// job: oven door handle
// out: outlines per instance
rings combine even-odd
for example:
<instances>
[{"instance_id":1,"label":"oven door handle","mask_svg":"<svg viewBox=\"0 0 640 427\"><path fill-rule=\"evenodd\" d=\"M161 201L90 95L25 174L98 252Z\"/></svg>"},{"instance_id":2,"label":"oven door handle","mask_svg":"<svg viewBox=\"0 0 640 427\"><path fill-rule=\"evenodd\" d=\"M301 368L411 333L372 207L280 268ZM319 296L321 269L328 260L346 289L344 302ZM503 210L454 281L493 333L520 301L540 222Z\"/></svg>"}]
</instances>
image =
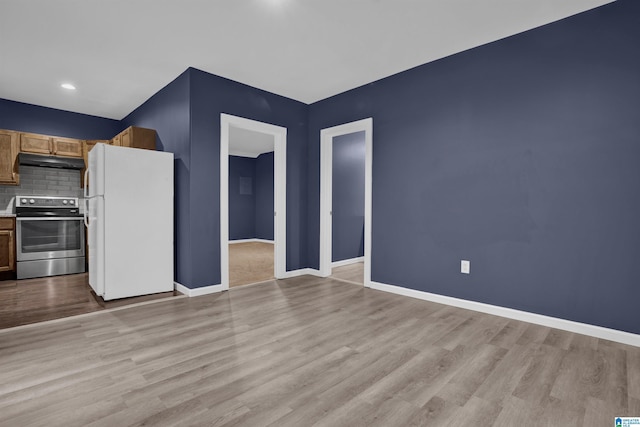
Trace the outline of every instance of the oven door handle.
<instances>
[{"instance_id":1,"label":"oven door handle","mask_svg":"<svg viewBox=\"0 0 640 427\"><path fill-rule=\"evenodd\" d=\"M15 217L17 222L32 221L82 221L82 216L62 217L51 216L41 217L32 217L23 216L19 217Z\"/></svg>"}]
</instances>

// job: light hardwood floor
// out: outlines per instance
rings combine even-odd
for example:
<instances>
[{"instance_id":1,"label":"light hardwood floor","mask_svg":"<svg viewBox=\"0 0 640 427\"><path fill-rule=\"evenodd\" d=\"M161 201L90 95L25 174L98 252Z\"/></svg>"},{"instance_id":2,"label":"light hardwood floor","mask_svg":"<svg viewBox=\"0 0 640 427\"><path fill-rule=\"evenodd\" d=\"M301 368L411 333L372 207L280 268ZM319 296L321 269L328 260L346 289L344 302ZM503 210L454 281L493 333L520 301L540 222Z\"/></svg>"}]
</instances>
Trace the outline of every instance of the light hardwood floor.
<instances>
[{"instance_id":1,"label":"light hardwood floor","mask_svg":"<svg viewBox=\"0 0 640 427\"><path fill-rule=\"evenodd\" d=\"M640 349L549 328L372 290L334 280L305 276L198 297L163 300L138 307L123 308L0 331L0 426L123 426L128 425L287 426L610 426L614 416L640 415Z\"/></svg>"},{"instance_id":2,"label":"light hardwood floor","mask_svg":"<svg viewBox=\"0 0 640 427\"><path fill-rule=\"evenodd\" d=\"M0 329L7 328L98 311L119 306L135 304L146 301L163 298L167 298L182 295L176 292L168 292L109 301L105 302L93 293L88 283L88 273L19 280L8 280L0 281Z\"/></svg>"},{"instance_id":3,"label":"light hardwood floor","mask_svg":"<svg viewBox=\"0 0 640 427\"><path fill-rule=\"evenodd\" d=\"M363 285L364 283L364 262L360 262L338 267L332 268L331 278L342 280L356 284Z\"/></svg>"}]
</instances>

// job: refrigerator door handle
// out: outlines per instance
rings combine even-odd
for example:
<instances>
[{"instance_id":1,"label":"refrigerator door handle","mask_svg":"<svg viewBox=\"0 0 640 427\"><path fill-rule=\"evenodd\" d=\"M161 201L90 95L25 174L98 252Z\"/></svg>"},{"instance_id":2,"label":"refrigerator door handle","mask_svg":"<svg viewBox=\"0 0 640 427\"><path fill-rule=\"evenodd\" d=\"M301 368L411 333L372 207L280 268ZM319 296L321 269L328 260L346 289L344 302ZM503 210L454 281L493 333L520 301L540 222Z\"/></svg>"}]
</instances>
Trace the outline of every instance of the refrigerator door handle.
<instances>
[{"instance_id":1,"label":"refrigerator door handle","mask_svg":"<svg viewBox=\"0 0 640 427\"><path fill-rule=\"evenodd\" d=\"M89 173L90 169L88 168L87 168L84 173L84 194L85 200L88 196L89 198L88 183Z\"/></svg>"},{"instance_id":2,"label":"refrigerator door handle","mask_svg":"<svg viewBox=\"0 0 640 427\"><path fill-rule=\"evenodd\" d=\"M89 199L85 198L84 201L84 208L83 217L84 223L87 228L89 227L89 218L88 220L89 210L88 203Z\"/></svg>"}]
</instances>

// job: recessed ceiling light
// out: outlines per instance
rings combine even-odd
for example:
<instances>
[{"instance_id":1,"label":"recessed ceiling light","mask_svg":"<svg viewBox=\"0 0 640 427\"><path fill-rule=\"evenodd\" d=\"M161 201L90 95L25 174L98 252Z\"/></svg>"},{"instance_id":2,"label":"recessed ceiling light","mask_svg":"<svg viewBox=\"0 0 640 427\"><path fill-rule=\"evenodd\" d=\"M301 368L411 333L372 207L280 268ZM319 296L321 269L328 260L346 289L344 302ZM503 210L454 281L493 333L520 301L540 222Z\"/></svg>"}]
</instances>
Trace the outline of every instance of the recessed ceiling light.
<instances>
[{"instance_id":1,"label":"recessed ceiling light","mask_svg":"<svg viewBox=\"0 0 640 427\"><path fill-rule=\"evenodd\" d=\"M266 0L266 3L271 5L273 7L277 7L284 6L287 0Z\"/></svg>"},{"instance_id":2,"label":"recessed ceiling light","mask_svg":"<svg viewBox=\"0 0 640 427\"><path fill-rule=\"evenodd\" d=\"M61 87L65 89L72 90L76 90L76 87L73 85L69 83L64 83L60 85L62 86Z\"/></svg>"}]
</instances>

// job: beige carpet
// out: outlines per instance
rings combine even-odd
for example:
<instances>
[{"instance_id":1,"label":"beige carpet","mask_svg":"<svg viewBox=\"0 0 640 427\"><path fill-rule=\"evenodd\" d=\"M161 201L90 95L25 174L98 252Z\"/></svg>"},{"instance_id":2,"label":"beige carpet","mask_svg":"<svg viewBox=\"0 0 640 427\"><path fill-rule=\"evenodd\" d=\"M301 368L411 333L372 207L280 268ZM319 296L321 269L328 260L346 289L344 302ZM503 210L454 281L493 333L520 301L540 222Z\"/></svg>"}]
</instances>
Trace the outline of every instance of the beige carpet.
<instances>
[{"instance_id":1,"label":"beige carpet","mask_svg":"<svg viewBox=\"0 0 640 427\"><path fill-rule=\"evenodd\" d=\"M332 272L331 277L337 279L355 283L360 284L364 284L364 262L359 262L357 263L351 264L339 267L332 268Z\"/></svg>"},{"instance_id":2,"label":"beige carpet","mask_svg":"<svg viewBox=\"0 0 640 427\"><path fill-rule=\"evenodd\" d=\"M269 243L255 242L250 242L246 243L239 243L229 244L229 286L231 287L266 281L274 278L274 245Z\"/></svg>"}]
</instances>

